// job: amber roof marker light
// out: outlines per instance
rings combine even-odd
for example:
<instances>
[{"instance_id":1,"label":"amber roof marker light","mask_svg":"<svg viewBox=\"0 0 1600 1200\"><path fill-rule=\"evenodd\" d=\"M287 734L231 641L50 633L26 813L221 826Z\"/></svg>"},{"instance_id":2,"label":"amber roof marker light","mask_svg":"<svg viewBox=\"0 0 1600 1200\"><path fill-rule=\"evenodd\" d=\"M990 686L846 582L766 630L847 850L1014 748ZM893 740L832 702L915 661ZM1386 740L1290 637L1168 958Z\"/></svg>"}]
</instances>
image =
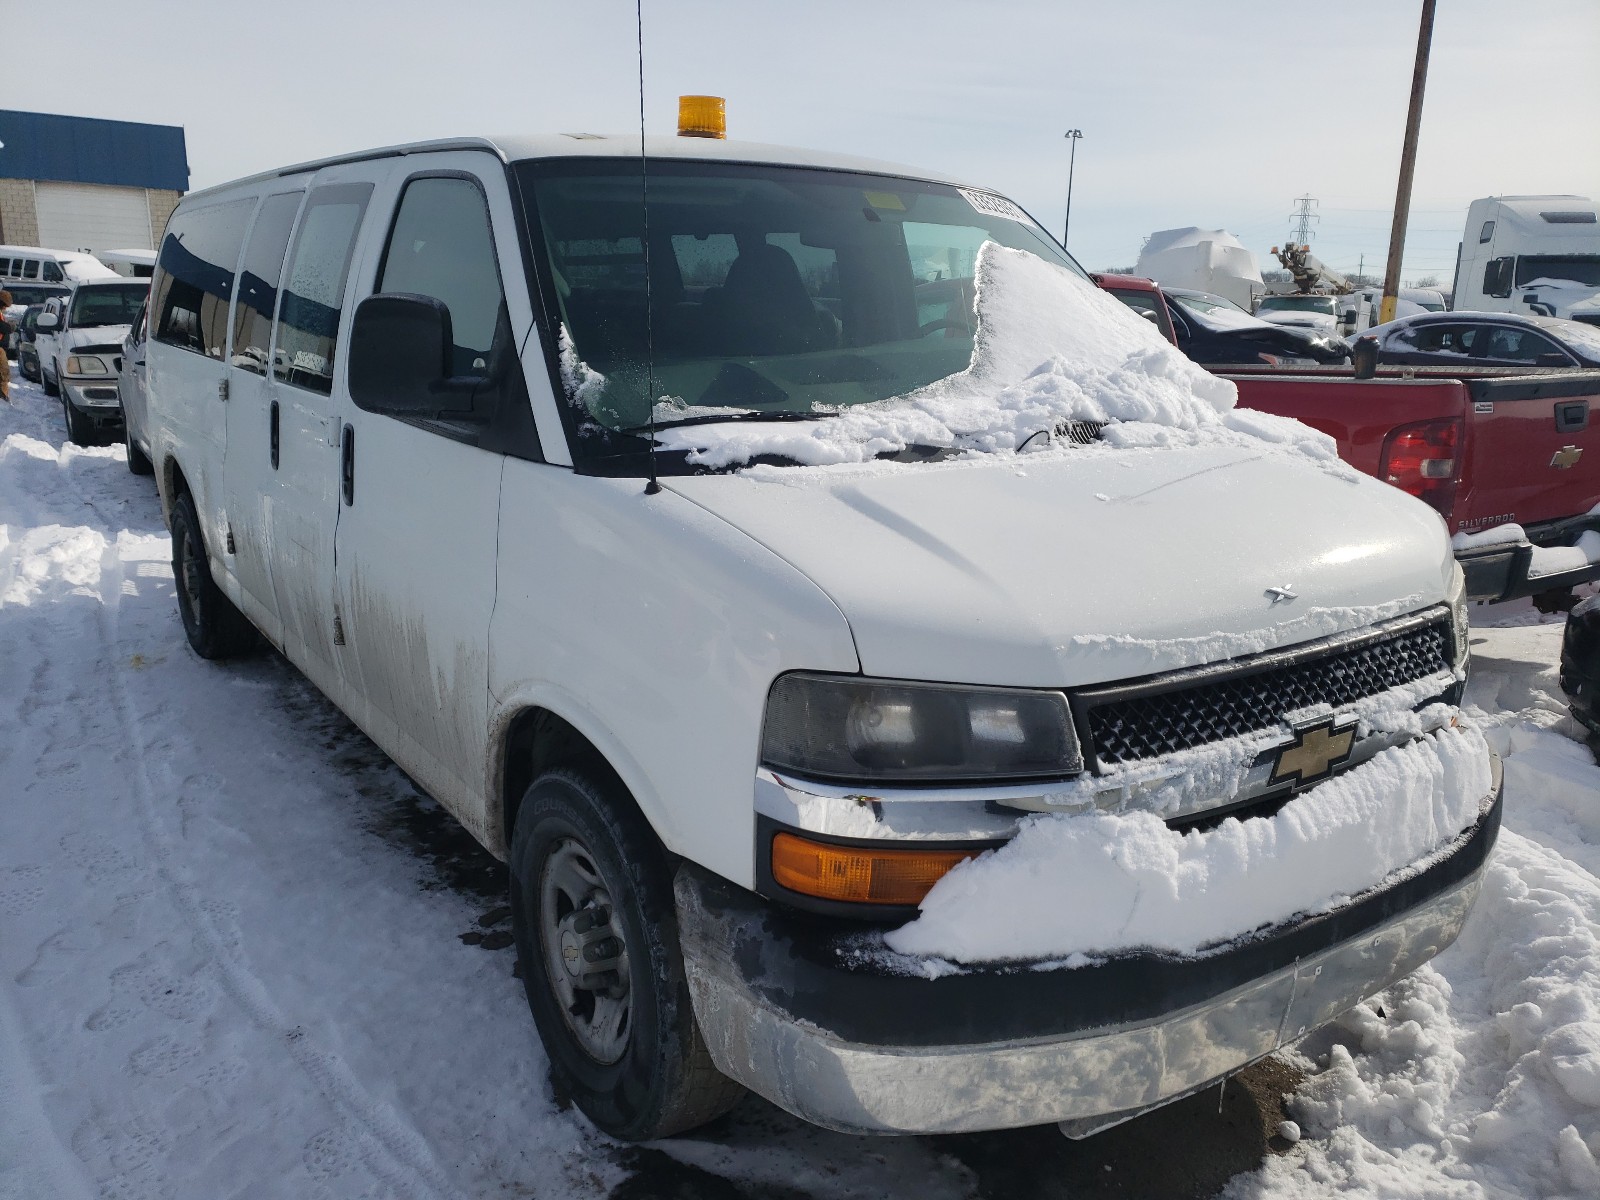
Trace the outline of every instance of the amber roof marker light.
<instances>
[{"instance_id":1,"label":"amber roof marker light","mask_svg":"<svg viewBox=\"0 0 1600 1200\"><path fill-rule=\"evenodd\" d=\"M679 97L678 136L726 139L725 101L722 96L684 95Z\"/></svg>"}]
</instances>

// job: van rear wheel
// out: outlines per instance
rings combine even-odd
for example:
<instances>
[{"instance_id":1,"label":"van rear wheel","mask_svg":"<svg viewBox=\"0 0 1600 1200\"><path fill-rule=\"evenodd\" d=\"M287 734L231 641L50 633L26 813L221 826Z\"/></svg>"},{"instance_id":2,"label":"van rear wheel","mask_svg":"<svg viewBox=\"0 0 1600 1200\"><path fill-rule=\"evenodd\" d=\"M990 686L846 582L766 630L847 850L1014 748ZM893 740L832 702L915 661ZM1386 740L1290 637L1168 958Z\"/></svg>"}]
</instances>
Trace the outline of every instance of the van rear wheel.
<instances>
[{"instance_id":1,"label":"van rear wheel","mask_svg":"<svg viewBox=\"0 0 1600 1200\"><path fill-rule=\"evenodd\" d=\"M206 659L223 659L248 653L257 646L257 634L247 619L217 586L212 576L199 520L192 496L186 490L180 492L173 505L171 523L172 561L179 611L188 641L197 654Z\"/></svg>"},{"instance_id":2,"label":"van rear wheel","mask_svg":"<svg viewBox=\"0 0 1600 1200\"><path fill-rule=\"evenodd\" d=\"M637 1142L666 1136L699 1126L730 1110L744 1090L715 1069L695 1019L680 950L669 864L663 851L618 784L585 772L555 769L536 780L525 794L514 829L509 863L513 924L528 1002L550 1060L553 1081L603 1132Z\"/></svg>"}]
</instances>

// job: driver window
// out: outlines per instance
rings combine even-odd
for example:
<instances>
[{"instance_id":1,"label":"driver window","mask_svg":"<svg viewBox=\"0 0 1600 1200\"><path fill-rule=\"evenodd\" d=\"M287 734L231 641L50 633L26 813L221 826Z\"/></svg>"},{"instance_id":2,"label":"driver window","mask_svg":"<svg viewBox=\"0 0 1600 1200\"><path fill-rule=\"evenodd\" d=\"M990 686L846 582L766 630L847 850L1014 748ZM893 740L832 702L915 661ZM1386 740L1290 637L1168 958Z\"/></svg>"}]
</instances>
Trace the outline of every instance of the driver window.
<instances>
[{"instance_id":1,"label":"driver window","mask_svg":"<svg viewBox=\"0 0 1600 1200\"><path fill-rule=\"evenodd\" d=\"M490 373L491 355L505 306L486 201L474 182L453 176L414 179L405 186L379 277L377 291L410 293L438 298L450 313L453 347L453 376L486 376Z\"/></svg>"}]
</instances>

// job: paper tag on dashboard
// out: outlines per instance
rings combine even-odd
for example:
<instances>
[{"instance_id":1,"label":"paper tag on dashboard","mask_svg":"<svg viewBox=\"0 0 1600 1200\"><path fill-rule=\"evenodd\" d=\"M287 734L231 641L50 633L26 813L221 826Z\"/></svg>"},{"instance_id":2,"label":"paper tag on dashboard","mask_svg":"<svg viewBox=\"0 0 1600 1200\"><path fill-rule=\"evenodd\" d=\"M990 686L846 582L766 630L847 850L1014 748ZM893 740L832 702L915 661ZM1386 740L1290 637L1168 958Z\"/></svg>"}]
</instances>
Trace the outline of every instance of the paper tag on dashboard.
<instances>
[{"instance_id":1,"label":"paper tag on dashboard","mask_svg":"<svg viewBox=\"0 0 1600 1200\"><path fill-rule=\"evenodd\" d=\"M957 188L958 191L974 209L980 213L1032 225L1032 221L1023 210L1009 200L995 194L977 191L965 188Z\"/></svg>"}]
</instances>

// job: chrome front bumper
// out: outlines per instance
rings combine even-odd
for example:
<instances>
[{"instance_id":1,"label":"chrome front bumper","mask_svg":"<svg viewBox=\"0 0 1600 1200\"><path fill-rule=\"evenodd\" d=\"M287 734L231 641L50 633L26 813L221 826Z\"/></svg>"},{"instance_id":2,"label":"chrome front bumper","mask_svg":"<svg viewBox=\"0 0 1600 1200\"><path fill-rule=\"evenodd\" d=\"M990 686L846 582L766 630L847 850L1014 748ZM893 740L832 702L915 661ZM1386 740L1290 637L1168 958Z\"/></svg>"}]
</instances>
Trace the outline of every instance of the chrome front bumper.
<instances>
[{"instance_id":1,"label":"chrome front bumper","mask_svg":"<svg viewBox=\"0 0 1600 1200\"><path fill-rule=\"evenodd\" d=\"M1354 900L1339 912L1369 911L1390 897L1422 891L1426 896L1351 935L1335 914L1306 919L1197 960L1218 989L1203 999L1156 1015L1036 1037L954 1044L885 1045L841 1037L788 1004L790 958L782 948L764 963L760 919L733 915L725 889L690 867L677 880L678 918L695 1012L718 1070L790 1112L824 1127L851 1133L956 1133L1068 1121L1074 1134L1092 1132L1199 1089L1290 1043L1415 970L1454 942L1476 899L1484 860L1498 830L1500 774L1496 760L1494 793L1485 799L1480 821L1422 869ZM1263 944L1285 932L1303 942L1303 930L1324 921L1347 936L1258 974ZM891 1019L915 1026L940 981L907 978L902 989L906 1002ZM996 1005L1016 978L996 975ZM1106 968L1093 965L1074 969L1092 975Z\"/></svg>"}]
</instances>

